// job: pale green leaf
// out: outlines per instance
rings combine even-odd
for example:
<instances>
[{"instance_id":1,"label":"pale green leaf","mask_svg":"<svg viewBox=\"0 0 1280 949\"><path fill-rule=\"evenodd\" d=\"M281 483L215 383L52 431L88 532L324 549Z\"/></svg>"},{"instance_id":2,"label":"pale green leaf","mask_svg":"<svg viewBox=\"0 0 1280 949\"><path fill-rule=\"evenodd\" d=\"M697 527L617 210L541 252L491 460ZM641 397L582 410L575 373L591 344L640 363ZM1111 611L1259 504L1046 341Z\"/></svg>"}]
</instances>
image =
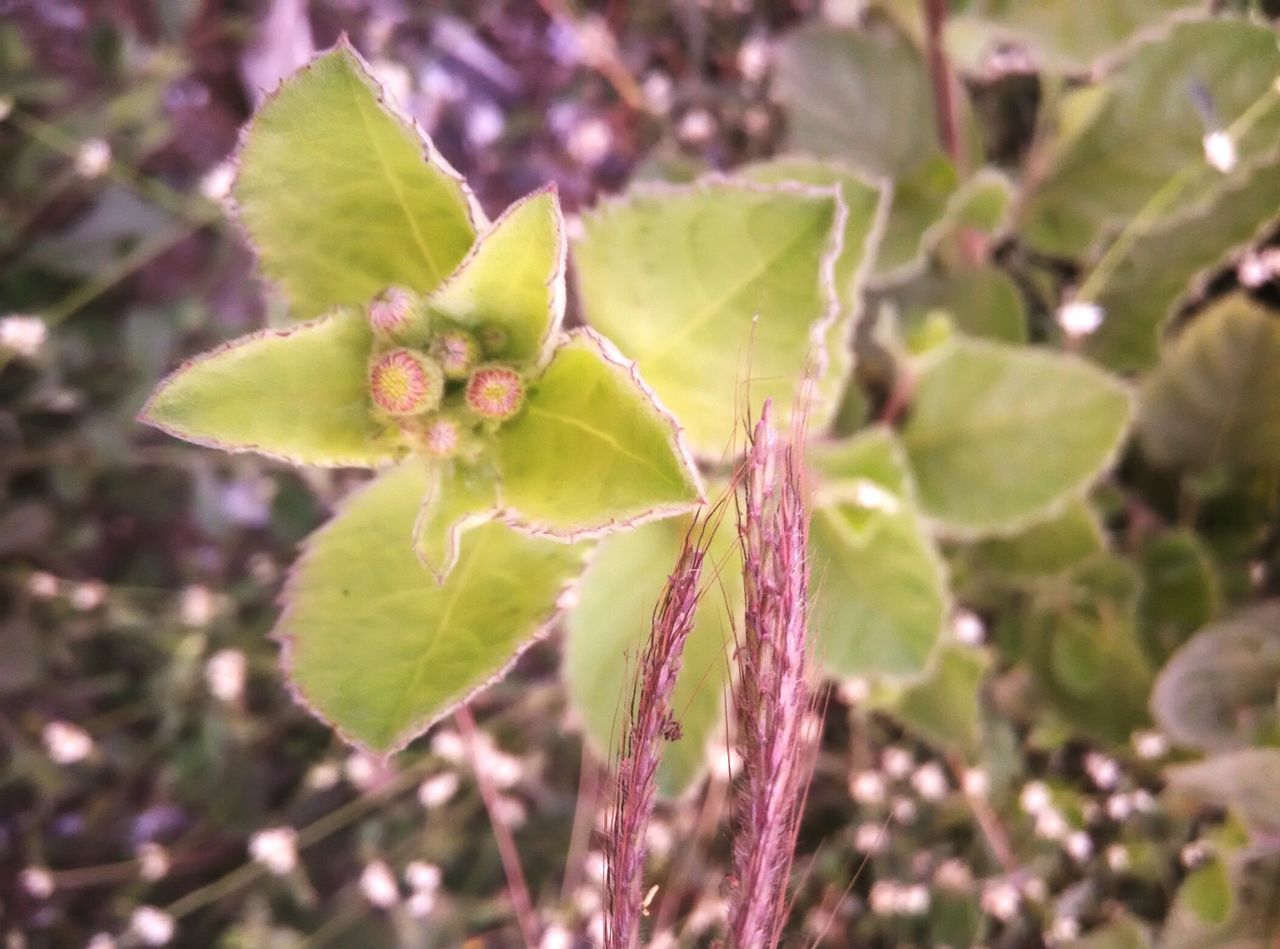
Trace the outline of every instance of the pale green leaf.
<instances>
[{"instance_id":1,"label":"pale green leaf","mask_svg":"<svg viewBox=\"0 0 1280 949\"><path fill-rule=\"evenodd\" d=\"M835 388L826 377L835 371L825 352L825 338L841 312L833 274L847 214L838 193L783 185L770 187L712 178L692 187L643 187L584 216L584 236L575 243L576 274L586 319L638 363L641 375L683 425L694 452L701 456L720 459L738 437L739 411L748 390L753 405L771 397L781 425L789 418L796 391L807 372L817 372L822 399L809 413L813 429L824 427L835 410Z\"/></svg>"},{"instance_id":2,"label":"pale green leaf","mask_svg":"<svg viewBox=\"0 0 1280 949\"><path fill-rule=\"evenodd\" d=\"M188 362L160 384L138 418L182 439L228 451L252 451L296 463L331 466L373 466L395 457L398 441L371 417L366 378L372 335L361 312L343 310L315 321L284 330L268 330L243 337Z\"/></svg>"},{"instance_id":3,"label":"pale green leaf","mask_svg":"<svg viewBox=\"0 0 1280 949\"><path fill-rule=\"evenodd\" d=\"M1090 0L1086 4L1076 0L979 0L969 4L964 13L947 22L947 47L965 68L978 68L983 55L999 45L1015 45L1025 48L1049 70L1069 72L1087 70L1096 59L1118 47L1135 35L1177 12L1204 8L1200 0Z\"/></svg>"},{"instance_id":4,"label":"pale green leaf","mask_svg":"<svg viewBox=\"0 0 1280 949\"><path fill-rule=\"evenodd\" d=\"M1201 922L1211 924L1221 924L1229 917L1232 907L1232 895L1227 864L1220 858L1214 855L1206 864L1197 868L1187 876L1179 890L1177 898Z\"/></svg>"},{"instance_id":5,"label":"pale green leaf","mask_svg":"<svg viewBox=\"0 0 1280 949\"><path fill-rule=\"evenodd\" d=\"M556 614L561 594L581 572L587 548L528 536L496 522L477 527L463 537L457 566L439 586L418 560L409 541L411 528L429 484L425 464L414 458L381 476L349 498L335 518L310 537L285 586L286 608L275 635L284 643L284 666L303 703L348 738L374 751L387 752L403 746L437 719L502 674L519 652L542 632Z\"/></svg>"},{"instance_id":6,"label":"pale green leaf","mask_svg":"<svg viewBox=\"0 0 1280 949\"><path fill-rule=\"evenodd\" d=\"M1164 949L1271 949L1280 917L1280 857L1246 848L1213 857L1210 863L1189 875L1180 888L1161 931L1159 945Z\"/></svg>"},{"instance_id":7,"label":"pale green leaf","mask_svg":"<svg viewBox=\"0 0 1280 949\"><path fill-rule=\"evenodd\" d=\"M1247 745L1270 727L1274 728L1280 714L1276 706L1277 691L1280 687L1280 603L1273 602L1256 606L1205 627L1174 654L1159 674L1150 703L1157 722L1174 742L1205 750L1223 750Z\"/></svg>"},{"instance_id":8,"label":"pale green leaf","mask_svg":"<svg viewBox=\"0 0 1280 949\"><path fill-rule=\"evenodd\" d=\"M1022 580L1054 576L1063 573L1104 550L1105 538L1098 516L1083 499L1075 499L1053 516L1009 537L987 539L971 549L975 569L1003 578Z\"/></svg>"},{"instance_id":9,"label":"pale green leaf","mask_svg":"<svg viewBox=\"0 0 1280 949\"><path fill-rule=\"evenodd\" d=\"M1197 107L1197 88L1208 92L1218 123L1226 127L1260 101L1270 106L1237 145L1240 163L1245 168L1271 151L1280 132L1280 109L1265 99L1280 68L1280 54L1273 29L1263 24L1222 18L1177 24L1161 39L1141 46L1104 84L1070 95L1063 104L1062 136L1049 150L1044 171L1034 185L1024 205L1026 238L1040 251L1067 256L1082 254L1106 228L1131 218L1178 174L1186 174L1176 209L1220 190L1227 179L1205 163L1202 140L1208 129Z\"/></svg>"},{"instance_id":10,"label":"pale green leaf","mask_svg":"<svg viewBox=\"0 0 1280 949\"><path fill-rule=\"evenodd\" d=\"M959 185L959 176L952 162L944 155L936 153L912 172L901 174L893 181L889 212L875 265L874 278L881 283L899 279L922 263L927 252L932 248Z\"/></svg>"},{"instance_id":11,"label":"pale green leaf","mask_svg":"<svg viewBox=\"0 0 1280 949\"><path fill-rule=\"evenodd\" d=\"M1120 382L1077 358L1041 349L959 339L929 358L921 368L910 419L902 435L924 512L950 529L970 535L1006 531L1052 513L1055 507L1081 494L1113 459L1128 428L1131 398Z\"/></svg>"},{"instance_id":12,"label":"pale green leaf","mask_svg":"<svg viewBox=\"0 0 1280 949\"><path fill-rule=\"evenodd\" d=\"M1161 220L1142 232L1110 276L1102 282L1092 297L1107 315L1099 329L1085 340L1085 352L1093 359L1117 371L1148 370L1158 361L1160 337L1182 300L1243 245L1260 233L1268 233L1280 214L1280 163L1270 163L1236 180L1214 200Z\"/></svg>"},{"instance_id":13,"label":"pale green leaf","mask_svg":"<svg viewBox=\"0 0 1280 949\"><path fill-rule=\"evenodd\" d=\"M499 495L496 474L485 465L475 465L459 459L432 466L428 471L426 493L413 528L413 544L423 565L442 583L456 565L463 535L466 530L490 520L498 507Z\"/></svg>"},{"instance_id":14,"label":"pale green leaf","mask_svg":"<svg viewBox=\"0 0 1280 949\"><path fill-rule=\"evenodd\" d=\"M868 172L893 178L911 174L938 151L932 92L926 65L916 47L887 19L874 18L861 30L809 24L787 35L779 44L773 90L787 112L790 146L821 156L847 161Z\"/></svg>"},{"instance_id":15,"label":"pale green leaf","mask_svg":"<svg viewBox=\"0 0 1280 949\"><path fill-rule=\"evenodd\" d=\"M685 451L678 425L653 399L629 362L591 330L578 330L556 350L543 376L530 386L522 412L499 432L497 447L502 497L510 522L526 529L571 537L602 532L687 510L701 500L701 485L696 467Z\"/></svg>"},{"instance_id":16,"label":"pale green leaf","mask_svg":"<svg viewBox=\"0 0 1280 949\"><path fill-rule=\"evenodd\" d=\"M1220 464L1267 467L1280 464L1280 318L1242 295L1227 297L1193 318L1192 323L1171 343L1158 370L1145 382L1140 399L1139 432L1144 450L1157 464L1194 469Z\"/></svg>"},{"instance_id":17,"label":"pale green leaf","mask_svg":"<svg viewBox=\"0 0 1280 949\"><path fill-rule=\"evenodd\" d=\"M240 169L234 191L241 218L258 251L264 275L280 283L299 316L311 316L337 305L363 304L388 285L404 285L424 293L435 288L463 258L474 241L478 211L464 183L417 127L388 108L384 93L354 49L345 40L285 81L264 103L247 129L239 159Z\"/></svg>"},{"instance_id":18,"label":"pale green leaf","mask_svg":"<svg viewBox=\"0 0 1280 949\"><path fill-rule=\"evenodd\" d=\"M546 187L512 205L479 239L455 273L426 299L426 305L436 315L478 328L487 326L502 330L507 339L501 359L517 363L537 362L556 333L563 316L565 301L564 271L566 248L564 225L555 189Z\"/></svg>"},{"instance_id":19,"label":"pale green leaf","mask_svg":"<svg viewBox=\"0 0 1280 949\"><path fill-rule=\"evenodd\" d=\"M1213 805L1233 810L1250 832L1274 840L1280 833L1280 748L1261 748L1246 748L1220 753L1200 762L1169 767L1165 774L1171 791Z\"/></svg>"},{"instance_id":20,"label":"pale green leaf","mask_svg":"<svg viewBox=\"0 0 1280 949\"><path fill-rule=\"evenodd\" d=\"M567 622L564 674L570 699L596 749L612 760L616 757L627 720L639 659L651 630L652 614L676 560L689 522L685 517L654 522L602 539L578 588L579 602ZM734 623L741 624L741 577L731 526L723 526L713 541L701 581L704 593L685 649L672 703L682 727L682 737L665 748L658 774L659 789L666 795L676 795L688 788L705 769L711 740L722 731L724 694L728 687L728 650L732 645Z\"/></svg>"},{"instance_id":21,"label":"pale green leaf","mask_svg":"<svg viewBox=\"0 0 1280 949\"><path fill-rule=\"evenodd\" d=\"M820 659L827 671L837 675L876 675L908 679L924 671L939 639L948 606L946 571L915 505L900 446L889 430L877 427L847 441L818 445L810 452L817 482L810 529L811 565L814 591L812 613Z\"/></svg>"},{"instance_id":22,"label":"pale green leaf","mask_svg":"<svg viewBox=\"0 0 1280 949\"><path fill-rule=\"evenodd\" d=\"M1119 919L1111 921L1080 938L1060 943L1063 949L1150 949L1153 944L1151 936L1146 927L1127 913L1122 912Z\"/></svg>"},{"instance_id":23,"label":"pale green leaf","mask_svg":"<svg viewBox=\"0 0 1280 949\"><path fill-rule=\"evenodd\" d=\"M936 651L931 665L920 681L898 688L890 686L877 688L868 700L871 707L883 709L926 740L944 749L955 749L970 755L981 747L983 734L982 730L981 685L990 663L990 655L985 651L955 644L944 644Z\"/></svg>"},{"instance_id":24,"label":"pale green leaf","mask_svg":"<svg viewBox=\"0 0 1280 949\"><path fill-rule=\"evenodd\" d=\"M1025 342L1027 337L1027 319L1021 295L1010 277L990 264L951 270L932 269L923 272L886 295L884 301L894 306L905 333L918 329L932 312L942 310L949 315L956 329L968 335L1016 344Z\"/></svg>"}]
</instances>

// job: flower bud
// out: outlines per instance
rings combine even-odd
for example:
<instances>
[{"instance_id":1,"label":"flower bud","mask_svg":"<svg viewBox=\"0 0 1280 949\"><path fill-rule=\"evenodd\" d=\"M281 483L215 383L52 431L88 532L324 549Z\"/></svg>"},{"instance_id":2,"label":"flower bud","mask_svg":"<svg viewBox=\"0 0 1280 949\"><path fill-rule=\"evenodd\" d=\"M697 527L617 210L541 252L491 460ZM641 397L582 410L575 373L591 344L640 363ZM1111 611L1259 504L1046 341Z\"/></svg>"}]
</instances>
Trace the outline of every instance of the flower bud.
<instances>
[{"instance_id":1,"label":"flower bud","mask_svg":"<svg viewBox=\"0 0 1280 949\"><path fill-rule=\"evenodd\" d=\"M434 409L439 406L443 395L444 381L440 368L426 357L406 349L395 349L375 357L369 370L369 384L372 400L378 408L392 416L409 416Z\"/></svg>"},{"instance_id":2,"label":"flower bud","mask_svg":"<svg viewBox=\"0 0 1280 949\"><path fill-rule=\"evenodd\" d=\"M520 375L511 367L500 365L485 365L476 370L468 380L465 397L467 406L475 413L487 419L504 420L514 415L523 404L524 386Z\"/></svg>"},{"instance_id":3,"label":"flower bud","mask_svg":"<svg viewBox=\"0 0 1280 949\"><path fill-rule=\"evenodd\" d=\"M462 446L465 433L464 428L458 419L450 415L441 414L431 416L421 426L418 440L424 452L431 457L440 458L450 458L456 456Z\"/></svg>"},{"instance_id":4,"label":"flower bud","mask_svg":"<svg viewBox=\"0 0 1280 949\"><path fill-rule=\"evenodd\" d=\"M447 380L461 380L467 378L479 360L480 348L476 340L470 333L460 329L449 329L438 334L432 344L432 355L440 365Z\"/></svg>"},{"instance_id":5,"label":"flower bud","mask_svg":"<svg viewBox=\"0 0 1280 949\"><path fill-rule=\"evenodd\" d=\"M370 325L378 338L395 342L406 342L425 331L425 318L413 292L403 287L390 287L375 297L369 306L368 317Z\"/></svg>"}]
</instances>

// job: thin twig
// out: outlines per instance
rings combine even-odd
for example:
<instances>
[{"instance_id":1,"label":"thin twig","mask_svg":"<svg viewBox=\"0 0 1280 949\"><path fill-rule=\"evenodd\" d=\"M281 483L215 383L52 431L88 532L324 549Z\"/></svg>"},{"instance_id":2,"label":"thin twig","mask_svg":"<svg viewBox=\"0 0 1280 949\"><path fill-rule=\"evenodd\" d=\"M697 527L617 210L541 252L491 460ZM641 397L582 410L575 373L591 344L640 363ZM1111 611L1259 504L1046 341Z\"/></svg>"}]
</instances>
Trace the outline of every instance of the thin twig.
<instances>
[{"instance_id":1,"label":"thin twig","mask_svg":"<svg viewBox=\"0 0 1280 949\"><path fill-rule=\"evenodd\" d=\"M1004 828L986 796L981 792L965 790L964 796L977 823L982 831L990 850L1007 874L1016 874L1019 869L1016 853ZM959 786L963 788L966 763L958 754L952 753L947 756L947 761Z\"/></svg>"},{"instance_id":2,"label":"thin twig","mask_svg":"<svg viewBox=\"0 0 1280 949\"><path fill-rule=\"evenodd\" d=\"M585 855L589 847L590 838L595 822L600 785L600 768L588 743L584 739L581 757L578 793L575 805L575 814L565 864L562 887L562 900L567 901L583 878Z\"/></svg>"},{"instance_id":3,"label":"thin twig","mask_svg":"<svg viewBox=\"0 0 1280 949\"><path fill-rule=\"evenodd\" d=\"M481 797L488 815L506 877L508 892L523 939L529 947L537 945L539 929L528 887L521 864L518 851L510 828L500 816L497 792L484 769L480 766L476 723L469 709L464 705L455 711L454 716L467 751Z\"/></svg>"}]
</instances>

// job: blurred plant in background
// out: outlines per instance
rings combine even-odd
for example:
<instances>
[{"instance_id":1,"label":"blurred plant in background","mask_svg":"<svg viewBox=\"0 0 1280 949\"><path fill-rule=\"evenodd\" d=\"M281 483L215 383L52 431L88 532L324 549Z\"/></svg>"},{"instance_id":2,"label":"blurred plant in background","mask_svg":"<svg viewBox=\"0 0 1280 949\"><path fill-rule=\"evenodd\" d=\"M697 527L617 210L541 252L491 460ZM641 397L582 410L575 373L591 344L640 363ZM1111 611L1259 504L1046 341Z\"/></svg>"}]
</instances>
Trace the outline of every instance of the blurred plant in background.
<instances>
[{"instance_id":1,"label":"blurred plant in background","mask_svg":"<svg viewBox=\"0 0 1280 949\"><path fill-rule=\"evenodd\" d=\"M578 290L567 317L607 332L679 419L709 474L716 474L739 409L744 327L765 310L750 369L757 395L788 395L816 325L828 328L824 405L812 443L814 628L833 688L798 842L787 945L1271 945L1280 926L1280 618L1277 613L1280 332L1277 313L1280 68L1272 5L1168 0L621 4L481 2L422 9L394 2L138 3L0 0L0 765L0 925L13 945L514 945L531 936L547 947L599 943L603 936L605 763L628 673L685 529L681 518L649 524L599 544L561 637L537 644L463 716L388 763L349 749L290 701L267 633L294 548L362 478L182 446L134 424L148 390L184 358L289 316L285 297L263 282L227 213L238 129L266 92L346 31L384 87L422 126L492 215L551 181L566 209ZM727 584L715 610L698 611L676 695L685 726L660 766L665 791L646 833L649 943L706 944L723 931L731 898L728 803L738 767L719 732L724 629L718 610L741 595ZM705 289L706 332L656 344L644 326L680 333ZM722 298L752 258L774 284Z\"/></svg>"}]
</instances>

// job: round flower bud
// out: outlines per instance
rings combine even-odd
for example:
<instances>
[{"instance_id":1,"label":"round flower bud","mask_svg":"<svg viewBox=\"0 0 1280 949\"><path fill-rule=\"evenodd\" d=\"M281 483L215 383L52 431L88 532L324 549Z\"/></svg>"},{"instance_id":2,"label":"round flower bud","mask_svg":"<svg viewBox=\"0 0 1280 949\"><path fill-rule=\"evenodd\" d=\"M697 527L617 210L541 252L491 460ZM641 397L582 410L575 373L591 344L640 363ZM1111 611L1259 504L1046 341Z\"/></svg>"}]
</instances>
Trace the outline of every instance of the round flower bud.
<instances>
[{"instance_id":1,"label":"round flower bud","mask_svg":"<svg viewBox=\"0 0 1280 949\"><path fill-rule=\"evenodd\" d=\"M395 349L375 357L369 369L369 384L372 400L378 408L393 416L409 416L432 410L439 406L443 394L444 382L440 368L424 356L405 349Z\"/></svg>"},{"instance_id":2,"label":"round flower bud","mask_svg":"<svg viewBox=\"0 0 1280 949\"><path fill-rule=\"evenodd\" d=\"M425 328L422 312L412 291L402 287L390 287L374 298L368 309L368 319L376 337L386 340L403 342Z\"/></svg>"},{"instance_id":3,"label":"round flower bud","mask_svg":"<svg viewBox=\"0 0 1280 949\"><path fill-rule=\"evenodd\" d=\"M481 326L477 333L477 337L485 355L491 358L502 356L506 350L509 340L506 330L496 324L491 323Z\"/></svg>"},{"instance_id":4,"label":"round flower bud","mask_svg":"<svg viewBox=\"0 0 1280 949\"><path fill-rule=\"evenodd\" d=\"M524 390L522 378L513 368L501 365L486 365L477 369L468 380L465 396L467 406L475 413L487 419L504 420L514 415L522 405Z\"/></svg>"},{"instance_id":5,"label":"round flower bud","mask_svg":"<svg viewBox=\"0 0 1280 949\"><path fill-rule=\"evenodd\" d=\"M450 329L442 332L436 336L432 346L432 354L442 368L445 378L451 380L466 379L479 360L480 348L476 340L470 333L460 329Z\"/></svg>"},{"instance_id":6,"label":"round flower bud","mask_svg":"<svg viewBox=\"0 0 1280 949\"><path fill-rule=\"evenodd\" d=\"M457 455L463 443L465 432L458 419L450 415L432 415L421 426L418 441L426 455L438 458L450 458Z\"/></svg>"}]
</instances>

